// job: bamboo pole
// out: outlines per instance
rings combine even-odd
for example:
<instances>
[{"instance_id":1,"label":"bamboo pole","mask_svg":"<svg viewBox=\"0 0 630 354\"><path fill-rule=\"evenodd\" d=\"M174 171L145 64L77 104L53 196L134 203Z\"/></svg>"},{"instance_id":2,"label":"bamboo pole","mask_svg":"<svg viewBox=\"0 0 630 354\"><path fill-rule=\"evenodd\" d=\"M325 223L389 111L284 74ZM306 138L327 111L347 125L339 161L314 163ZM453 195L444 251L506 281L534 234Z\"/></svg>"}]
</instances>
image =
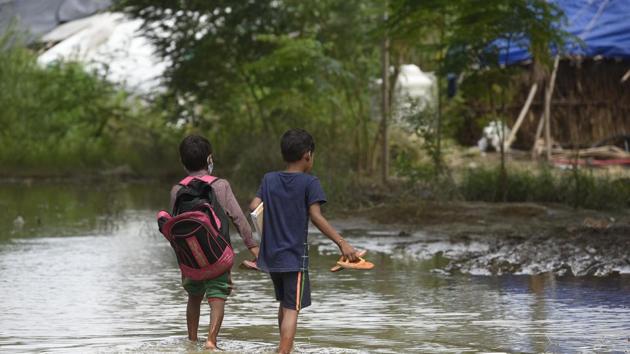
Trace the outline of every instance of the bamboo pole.
<instances>
[{"instance_id":1,"label":"bamboo pole","mask_svg":"<svg viewBox=\"0 0 630 354\"><path fill-rule=\"evenodd\" d=\"M553 70L551 76L550 80L549 85L546 91L545 100L544 114L545 120L545 143L546 157L549 162L551 159L551 132L550 121L551 101L553 94L557 72L559 64L559 55L556 55L554 62Z\"/></svg>"},{"instance_id":2,"label":"bamboo pole","mask_svg":"<svg viewBox=\"0 0 630 354\"><path fill-rule=\"evenodd\" d=\"M534 83L531 88L528 96L524 105L521 110L508 138L505 143L505 150L509 150L516 137L516 135L526 115L529 110L530 106L537 91L538 86L537 83Z\"/></svg>"},{"instance_id":3,"label":"bamboo pole","mask_svg":"<svg viewBox=\"0 0 630 354\"><path fill-rule=\"evenodd\" d=\"M544 114L543 112L540 116L539 121L535 135L531 151L531 157L533 160L536 156L536 144L541 136L542 134L544 123Z\"/></svg>"}]
</instances>

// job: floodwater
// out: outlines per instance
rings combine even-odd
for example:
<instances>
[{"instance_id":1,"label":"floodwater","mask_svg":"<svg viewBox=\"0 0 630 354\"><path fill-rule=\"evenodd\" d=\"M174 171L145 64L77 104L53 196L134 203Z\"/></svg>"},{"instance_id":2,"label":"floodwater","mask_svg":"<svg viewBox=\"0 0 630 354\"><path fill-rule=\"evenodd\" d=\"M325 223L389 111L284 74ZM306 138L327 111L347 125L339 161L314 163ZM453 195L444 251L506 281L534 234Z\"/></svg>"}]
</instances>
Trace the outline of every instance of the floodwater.
<instances>
[{"instance_id":1,"label":"floodwater","mask_svg":"<svg viewBox=\"0 0 630 354\"><path fill-rule=\"evenodd\" d=\"M186 295L180 284L175 258L168 244L156 230L155 212L166 204L167 186L158 184L116 184L91 185L48 184L40 185L0 185L0 311L0 352L202 352L202 342L192 344L186 340L185 311ZM487 276L445 273L442 269L448 262L443 251L421 256L398 245L410 238L415 245L422 244L423 234L400 235L377 225L361 230L340 219L336 223L355 246L369 249L368 258L377 265L373 272L345 271L334 273L327 271L337 258L335 248L314 229L311 237L311 274L313 305L301 312L296 340L296 352L317 353L533 352L630 352L630 275L598 278L517 275ZM227 306L218 346L229 352L273 352L278 341L275 304L271 282L265 274L234 268L233 273L236 289ZM205 339L209 309L204 306L199 338ZM236 235L233 239L241 261L249 256Z\"/></svg>"}]
</instances>

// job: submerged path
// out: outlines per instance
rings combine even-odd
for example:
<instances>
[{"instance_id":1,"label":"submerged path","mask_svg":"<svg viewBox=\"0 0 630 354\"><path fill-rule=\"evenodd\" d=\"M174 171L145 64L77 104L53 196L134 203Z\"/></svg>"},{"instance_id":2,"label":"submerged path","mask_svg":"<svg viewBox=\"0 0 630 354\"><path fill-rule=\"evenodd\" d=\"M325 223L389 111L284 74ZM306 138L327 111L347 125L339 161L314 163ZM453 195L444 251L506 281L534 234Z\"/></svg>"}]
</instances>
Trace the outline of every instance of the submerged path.
<instances>
[{"instance_id":1,"label":"submerged path","mask_svg":"<svg viewBox=\"0 0 630 354\"><path fill-rule=\"evenodd\" d=\"M377 267L370 272L346 271L331 274L328 270L338 257L338 250L315 230L309 230L313 305L302 312L296 341L298 353L505 352L630 352L630 277L623 266L628 262L627 220L623 216L533 205L424 204L412 206L381 207L341 216L333 222L355 246L369 250L368 257ZM185 317L186 297L171 248L156 230L154 213L166 203L165 186L116 184L112 186L37 185L30 188L0 189L0 203L12 213L20 213L21 223L11 214L0 215L0 314L0 352L162 352L187 353L200 351L203 343L190 343L186 340ZM219 345L231 353L273 352L277 342L276 305L270 280L264 273L233 269L236 291L229 301ZM248 257L237 237L233 237L240 261ZM203 310L200 337L204 340L208 310ZM608 277L599 269L610 270Z\"/></svg>"}]
</instances>

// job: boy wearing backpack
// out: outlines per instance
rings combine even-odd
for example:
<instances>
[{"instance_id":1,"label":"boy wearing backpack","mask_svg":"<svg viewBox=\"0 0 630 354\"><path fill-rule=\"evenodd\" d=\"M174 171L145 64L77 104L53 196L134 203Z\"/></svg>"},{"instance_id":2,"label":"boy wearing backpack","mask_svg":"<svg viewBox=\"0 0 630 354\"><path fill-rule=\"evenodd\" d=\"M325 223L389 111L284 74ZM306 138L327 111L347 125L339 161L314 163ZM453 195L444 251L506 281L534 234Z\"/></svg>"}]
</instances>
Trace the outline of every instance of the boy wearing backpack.
<instances>
[{"instance_id":1,"label":"boy wearing backpack","mask_svg":"<svg viewBox=\"0 0 630 354\"><path fill-rule=\"evenodd\" d=\"M210 142L203 137L196 135L188 135L179 145L180 160L189 176L186 180L197 179L212 181L210 184L215 197L222 210L215 213L224 211L236 227L246 246L254 257L258 257L258 246L253 238L251 229L235 197L227 180L210 177L213 168L212 149ZM217 349L217 337L223 320L225 302L232 289L232 284L229 270L218 277L208 280L195 281L182 275L182 284L188 294L188 301L186 315L189 340L196 341L200 314L200 305L205 296L210 306L210 324L208 336L205 346L206 349ZM184 186L177 184L170 191L170 208L175 211L178 193Z\"/></svg>"},{"instance_id":2,"label":"boy wearing backpack","mask_svg":"<svg viewBox=\"0 0 630 354\"><path fill-rule=\"evenodd\" d=\"M342 255L351 262L357 261L357 251L337 233L322 215L320 206L326 202L326 197L317 178L308 174L313 168L315 146L312 136L303 129L292 129L284 133L281 140L281 153L288 167L283 171L268 173L264 176L256 196L249 206L253 212L260 203L264 203L263 220L263 233L257 265L261 270L269 273L274 285L276 298L280 303L278 314L280 337L279 353L290 353L296 331L299 311L311 304L308 270L308 253L307 236L309 217L315 226L339 247Z\"/></svg>"}]
</instances>

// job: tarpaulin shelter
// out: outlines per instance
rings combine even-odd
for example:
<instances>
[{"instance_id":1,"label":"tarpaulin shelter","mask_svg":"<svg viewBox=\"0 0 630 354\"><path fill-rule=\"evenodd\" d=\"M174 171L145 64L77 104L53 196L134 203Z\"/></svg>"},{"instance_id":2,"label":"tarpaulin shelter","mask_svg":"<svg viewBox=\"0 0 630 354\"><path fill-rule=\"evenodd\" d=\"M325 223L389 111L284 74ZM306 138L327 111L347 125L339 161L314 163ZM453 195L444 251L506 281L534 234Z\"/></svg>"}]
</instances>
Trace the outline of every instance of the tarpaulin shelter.
<instances>
[{"instance_id":1,"label":"tarpaulin shelter","mask_svg":"<svg viewBox=\"0 0 630 354\"><path fill-rule=\"evenodd\" d=\"M567 22L562 28L583 42L569 40L562 50L563 56L570 56L590 58L599 57L613 59L630 59L630 0L554 0L550 2L557 4L565 14ZM510 47L505 47L500 52L500 62L510 64L522 62L532 58L527 49L526 43L511 43Z\"/></svg>"}]
</instances>

